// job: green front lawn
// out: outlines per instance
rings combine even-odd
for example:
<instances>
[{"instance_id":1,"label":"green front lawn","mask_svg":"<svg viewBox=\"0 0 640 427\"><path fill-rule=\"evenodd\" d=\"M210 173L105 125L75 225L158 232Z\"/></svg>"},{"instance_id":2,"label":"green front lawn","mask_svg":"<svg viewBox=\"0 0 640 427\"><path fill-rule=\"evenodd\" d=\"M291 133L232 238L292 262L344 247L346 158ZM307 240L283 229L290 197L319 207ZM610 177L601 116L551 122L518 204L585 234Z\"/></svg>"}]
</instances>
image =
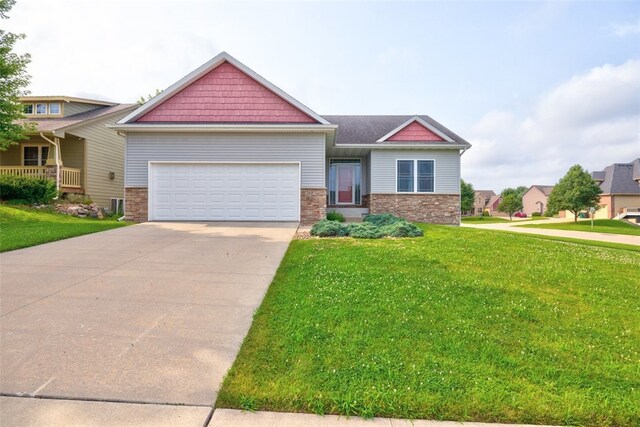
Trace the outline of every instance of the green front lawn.
<instances>
[{"instance_id":1,"label":"green front lawn","mask_svg":"<svg viewBox=\"0 0 640 427\"><path fill-rule=\"evenodd\" d=\"M425 226L425 237L412 239L357 240L353 239L317 239L293 241L255 318L249 333L219 393L217 407L353 415L500 422L588 425L640 425L640 307L639 252L520 235L465 228Z\"/></svg>"},{"instance_id":2,"label":"green front lawn","mask_svg":"<svg viewBox=\"0 0 640 427\"><path fill-rule=\"evenodd\" d=\"M593 221L594 226L591 230L591 220L579 220L577 223L573 222L566 222L550 224L524 225L521 227L533 228L550 229L576 231L581 231L614 234L635 235L640 236L640 227L619 220L603 219L597 219Z\"/></svg>"},{"instance_id":3,"label":"green front lawn","mask_svg":"<svg viewBox=\"0 0 640 427\"><path fill-rule=\"evenodd\" d=\"M32 246L44 243L115 228L127 225L123 222L118 222L114 219L107 219L99 220L95 219L79 218L57 213L40 211L24 207L14 207L0 204L0 252Z\"/></svg>"}]
</instances>

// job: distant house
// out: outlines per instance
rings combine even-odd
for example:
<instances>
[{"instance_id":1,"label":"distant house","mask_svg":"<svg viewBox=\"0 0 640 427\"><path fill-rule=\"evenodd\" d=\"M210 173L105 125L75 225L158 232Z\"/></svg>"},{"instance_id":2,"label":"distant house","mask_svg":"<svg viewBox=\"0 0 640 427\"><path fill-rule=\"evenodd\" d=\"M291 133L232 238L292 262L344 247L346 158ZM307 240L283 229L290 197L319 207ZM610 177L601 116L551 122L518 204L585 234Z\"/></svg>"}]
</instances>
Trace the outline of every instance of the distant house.
<instances>
[{"instance_id":1,"label":"distant house","mask_svg":"<svg viewBox=\"0 0 640 427\"><path fill-rule=\"evenodd\" d=\"M638 158L628 163L615 163L606 167L603 171L592 171L591 175L598 184L602 190L600 197L600 203L601 209L597 211L596 218L613 218L622 213L629 208L640 208L640 158Z\"/></svg>"},{"instance_id":2,"label":"distant house","mask_svg":"<svg viewBox=\"0 0 640 427\"><path fill-rule=\"evenodd\" d=\"M15 175L48 178L56 181L58 190L63 193L83 193L89 195L95 203L105 207L112 207L112 199L122 200L124 193L124 138L106 127L114 123L132 111L137 106L89 99L61 96L28 96L19 99L24 106L25 120L35 124L34 130L29 133L26 139L8 147L6 151L0 152L0 175Z\"/></svg>"},{"instance_id":3,"label":"distant house","mask_svg":"<svg viewBox=\"0 0 640 427\"><path fill-rule=\"evenodd\" d=\"M498 206L502 199L500 195L496 195L495 191L489 190L476 190L474 196L474 215L481 215L485 212L492 216L495 214L501 214L503 213L498 211Z\"/></svg>"},{"instance_id":4,"label":"distant house","mask_svg":"<svg viewBox=\"0 0 640 427\"><path fill-rule=\"evenodd\" d=\"M523 205L523 212L530 216L535 212L544 213L547 209L548 197L555 186L545 185L532 185L524 194L522 199Z\"/></svg>"}]
</instances>

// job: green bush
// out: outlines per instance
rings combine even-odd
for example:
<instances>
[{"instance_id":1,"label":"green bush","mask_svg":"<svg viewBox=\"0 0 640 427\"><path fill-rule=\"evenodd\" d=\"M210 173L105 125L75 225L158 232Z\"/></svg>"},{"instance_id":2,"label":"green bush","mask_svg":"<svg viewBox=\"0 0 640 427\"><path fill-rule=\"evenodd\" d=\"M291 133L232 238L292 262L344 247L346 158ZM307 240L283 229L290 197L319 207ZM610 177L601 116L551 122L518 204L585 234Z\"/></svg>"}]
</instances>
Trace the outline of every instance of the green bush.
<instances>
[{"instance_id":1,"label":"green bush","mask_svg":"<svg viewBox=\"0 0 640 427\"><path fill-rule=\"evenodd\" d=\"M326 219L332 221L345 222L345 220L344 215L338 212L332 211L334 212L328 212L326 216Z\"/></svg>"},{"instance_id":2,"label":"green bush","mask_svg":"<svg viewBox=\"0 0 640 427\"><path fill-rule=\"evenodd\" d=\"M537 211L535 212L534 212L530 215L533 217L541 217L542 215L543 214Z\"/></svg>"},{"instance_id":3,"label":"green bush","mask_svg":"<svg viewBox=\"0 0 640 427\"><path fill-rule=\"evenodd\" d=\"M56 185L54 181L42 178L37 178L21 176L7 175L2 175L0 178L0 200L23 200L29 203L47 203L54 199L57 195Z\"/></svg>"},{"instance_id":4,"label":"green bush","mask_svg":"<svg viewBox=\"0 0 640 427\"><path fill-rule=\"evenodd\" d=\"M71 204L86 204L84 205L92 204L92 199L87 195L76 193L67 193L64 198Z\"/></svg>"},{"instance_id":5,"label":"green bush","mask_svg":"<svg viewBox=\"0 0 640 427\"><path fill-rule=\"evenodd\" d=\"M404 237L420 237L424 235L424 232L420 228L413 224L406 221L401 221L381 227L382 232L387 236L399 238Z\"/></svg>"},{"instance_id":6,"label":"green bush","mask_svg":"<svg viewBox=\"0 0 640 427\"><path fill-rule=\"evenodd\" d=\"M385 234L381 227L379 227L374 224L370 222L363 222L361 223L352 223L347 225L348 235L354 238L376 239L381 238L385 236Z\"/></svg>"},{"instance_id":7,"label":"green bush","mask_svg":"<svg viewBox=\"0 0 640 427\"><path fill-rule=\"evenodd\" d=\"M371 223L377 226L384 226L396 223L404 220L393 215L388 213L380 214L368 215L362 220L365 222Z\"/></svg>"},{"instance_id":8,"label":"green bush","mask_svg":"<svg viewBox=\"0 0 640 427\"><path fill-rule=\"evenodd\" d=\"M553 217L554 215L554 213L547 210L547 211L544 212L544 216L547 217Z\"/></svg>"},{"instance_id":9,"label":"green bush","mask_svg":"<svg viewBox=\"0 0 640 427\"><path fill-rule=\"evenodd\" d=\"M485 217L489 217L490 215L488 211L483 211L481 216Z\"/></svg>"},{"instance_id":10,"label":"green bush","mask_svg":"<svg viewBox=\"0 0 640 427\"><path fill-rule=\"evenodd\" d=\"M313 225L310 233L314 236L325 237L339 237L346 236L348 232L347 226L337 221L327 220L322 220Z\"/></svg>"}]
</instances>

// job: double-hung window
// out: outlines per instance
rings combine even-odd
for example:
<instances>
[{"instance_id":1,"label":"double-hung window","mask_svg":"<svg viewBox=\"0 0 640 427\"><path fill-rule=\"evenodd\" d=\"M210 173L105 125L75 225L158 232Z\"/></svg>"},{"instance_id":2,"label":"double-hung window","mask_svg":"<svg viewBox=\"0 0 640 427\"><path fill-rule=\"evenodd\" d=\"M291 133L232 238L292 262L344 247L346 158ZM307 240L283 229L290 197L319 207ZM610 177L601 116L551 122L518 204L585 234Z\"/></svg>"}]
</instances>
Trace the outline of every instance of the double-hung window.
<instances>
[{"instance_id":1,"label":"double-hung window","mask_svg":"<svg viewBox=\"0 0 640 427\"><path fill-rule=\"evenodd\" d=\"M435 169L434 160L397 160L397 192L424 193L433 193L435 188Z\"/></svg>"}]
</instances>

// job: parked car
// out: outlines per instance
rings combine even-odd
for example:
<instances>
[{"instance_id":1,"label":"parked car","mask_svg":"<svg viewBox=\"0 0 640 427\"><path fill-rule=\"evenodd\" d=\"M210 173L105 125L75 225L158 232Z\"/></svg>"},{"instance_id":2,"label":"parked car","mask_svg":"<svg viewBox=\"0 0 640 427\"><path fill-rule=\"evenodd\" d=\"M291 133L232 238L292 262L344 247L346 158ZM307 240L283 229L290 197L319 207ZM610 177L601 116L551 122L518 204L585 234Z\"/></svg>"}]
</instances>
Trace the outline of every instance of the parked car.
<instances>
[{"instance_id":1,"label":"parked car","mask_svg":"<svg viewBox=\"0 0 640 427\"><path fill-rule=\"evenodd\" d=\"M516 212L514 215L515 217L520 218L526 218L527 216L528 215L524 212Z\"/></svg>"}]
</instances>

